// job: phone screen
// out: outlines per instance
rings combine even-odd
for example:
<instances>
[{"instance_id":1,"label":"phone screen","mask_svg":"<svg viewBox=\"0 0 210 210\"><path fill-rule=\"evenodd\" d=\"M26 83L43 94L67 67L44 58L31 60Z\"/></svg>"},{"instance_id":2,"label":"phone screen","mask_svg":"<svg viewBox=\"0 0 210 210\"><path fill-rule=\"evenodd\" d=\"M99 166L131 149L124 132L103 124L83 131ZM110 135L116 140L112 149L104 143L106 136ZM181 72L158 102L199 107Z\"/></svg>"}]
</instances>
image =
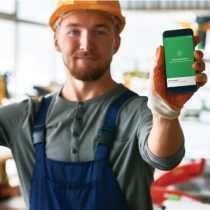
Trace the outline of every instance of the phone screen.
<instances>
[{"instance_id":1,"label":"phone screen","mask_svg":"<svg viewBox=\"0 0 210 210\"><path fill-rule=\"evenodd\" d=\"M193 44L194 40L192 35L188 35L184 36L181 36L164 38L165 60L166 68L167 86L168 88L173 87L196 85L195 76L195 71L192 67L192 66L194 62L194 49Z\"/></svg>"}]
</instances>

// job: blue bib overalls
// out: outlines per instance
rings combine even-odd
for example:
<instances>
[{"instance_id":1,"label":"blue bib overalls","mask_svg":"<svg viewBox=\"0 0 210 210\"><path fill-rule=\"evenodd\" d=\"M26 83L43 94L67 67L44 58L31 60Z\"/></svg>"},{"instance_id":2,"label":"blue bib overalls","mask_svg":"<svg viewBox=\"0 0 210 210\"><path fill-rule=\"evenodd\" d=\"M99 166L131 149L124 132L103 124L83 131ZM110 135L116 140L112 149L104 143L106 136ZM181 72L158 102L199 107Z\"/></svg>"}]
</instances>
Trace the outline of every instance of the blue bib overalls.
<instances>
[{"instance_id":1,"label":"blue bib overalls","mask_svg":"<svg viewBox=\"0 0 210 210\"><path fill-rule=\"evenodd\" d=\"M119 110L126 101L137 95L128 90L120 96L117 100L112 103L109 109L104 123L99 133L97 150L95 160L84 162L71 162L55 161L45 157L45 146L44 142L45 138L45 123L46 115L52 96L45 98L38 113L33 131L33 141L35 149L36 162L31 183L30 202L30 210L131 210L110 166L108 162L109 151Z\"/></svg>"}]
</instances>

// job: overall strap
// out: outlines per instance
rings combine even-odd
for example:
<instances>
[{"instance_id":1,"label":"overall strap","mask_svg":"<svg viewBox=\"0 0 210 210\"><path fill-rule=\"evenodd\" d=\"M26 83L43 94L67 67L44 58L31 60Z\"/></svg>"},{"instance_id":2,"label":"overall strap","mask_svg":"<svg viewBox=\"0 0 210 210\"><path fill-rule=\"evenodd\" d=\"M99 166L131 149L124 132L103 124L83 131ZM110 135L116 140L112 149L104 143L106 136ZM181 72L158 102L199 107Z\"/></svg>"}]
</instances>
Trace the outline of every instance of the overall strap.
<instances>
[{"instance_id":1,"label":"overall strap","mask_svg":"<svg viewBox=\"0 0 210 210\"><path fill-rule=\"evenodd\" d=\"M36 118L35 123L33 130L33 142L35 149L36 160L39 159L43 159L45 155L45 147L44 143L45 135L45 122L48 108L52 99L52 95L48 97L43 99L42 103L39 110L38 114Z\"/></svg>"},{"instance_id":2,"label":"overall strap","mask_svg":"<svg viewBox=\"0 0 210 210\"><path fill-rule=\"evenodd\" d=\"M104 123L99 132L98 143L98 145L95 160L106 160L108 155L107 154L112 142L112 137L113 137L117 119L118 113L120 109L124 104L126 102L133 97L138 96L137 94L129 90L128 90L124 93L112 103L109 109L105 119Z\"/></svg>"}]
</instances>

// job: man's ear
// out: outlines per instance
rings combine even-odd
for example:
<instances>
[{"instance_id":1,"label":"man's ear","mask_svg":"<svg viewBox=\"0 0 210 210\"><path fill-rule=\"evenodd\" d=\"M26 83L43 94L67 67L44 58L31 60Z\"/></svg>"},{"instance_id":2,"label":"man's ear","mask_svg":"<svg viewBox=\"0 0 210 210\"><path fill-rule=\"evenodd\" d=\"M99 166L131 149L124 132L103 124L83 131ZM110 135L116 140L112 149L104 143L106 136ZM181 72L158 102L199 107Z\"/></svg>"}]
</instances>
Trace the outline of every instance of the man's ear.
<instances>
[{"instance_id":1,"label":"man's ear","mask_svg":"<svg viewBox=\"0 0 210 210\"><path fill-rule=\"evenodd\" d=\"M55 31L54 37L54 41L55 49L59 52L61 52L61 50L59 46L58 39L58 35Z\"/></svg>"},{"instance_id":2,"label":"man's ear","mask_svg":"<svg viewBox=\"0 0 210 210\"><path fill-rule=\"evenodd\" d=\"M119 49L121 42L121 37L118 35L116 38L115 42L114 53L115 55Z\"/></svg>"}]
</instances>

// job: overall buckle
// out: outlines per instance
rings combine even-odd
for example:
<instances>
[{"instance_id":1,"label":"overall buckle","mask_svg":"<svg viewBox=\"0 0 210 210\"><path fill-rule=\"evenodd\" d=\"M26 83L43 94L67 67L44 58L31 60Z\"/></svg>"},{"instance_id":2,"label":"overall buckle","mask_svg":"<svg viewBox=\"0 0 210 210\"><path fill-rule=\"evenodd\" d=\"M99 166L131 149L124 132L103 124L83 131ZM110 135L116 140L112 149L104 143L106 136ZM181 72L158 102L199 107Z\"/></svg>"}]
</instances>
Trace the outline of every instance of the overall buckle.
<instances>
[{"instance_id":1,"label":"overall buckle","mask_svg":"<svg viewBox=\"0 0 210 210\"><path fill-rule=\"evenodd\" d=\"M112 139L114 132L115 127L114 126L104 125L103 125L101 129L99 131L98 142L99 144L103 144L109 147L110 147L112 140Z\"/></svg>"}]
</instances>

